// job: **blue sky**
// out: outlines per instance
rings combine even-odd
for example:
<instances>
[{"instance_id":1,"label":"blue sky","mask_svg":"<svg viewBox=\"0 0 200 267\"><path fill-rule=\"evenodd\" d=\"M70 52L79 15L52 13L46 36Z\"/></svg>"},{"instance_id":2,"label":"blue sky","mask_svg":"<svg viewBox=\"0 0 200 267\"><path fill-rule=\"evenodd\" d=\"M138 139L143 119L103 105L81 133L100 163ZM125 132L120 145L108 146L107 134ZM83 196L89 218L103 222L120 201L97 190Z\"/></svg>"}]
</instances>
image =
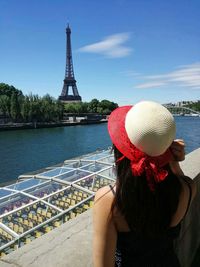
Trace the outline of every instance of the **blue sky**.
<instances>
[{"instance_id":1,"label":"blue sky","mask_svg":"<svg viewBox=\"0 0 200 267\"><path fill-rule=\"evenodd\" d=\"M141 100L153 100L162 103L175 102L183 100L196 100L200 98L200 0L194 0L114 0L83 0L41 0L0 0L0 82L11 84L22 90L24 94L34 93L41 96L48 93L56 98L61 94L65 70L65 58L66 38L65 29L69 21L72 32L72 41L74 70L78 88L83 101L89 101L94 98L111 100L123 105L136 103Z\"/></svg>"}]
</instances>

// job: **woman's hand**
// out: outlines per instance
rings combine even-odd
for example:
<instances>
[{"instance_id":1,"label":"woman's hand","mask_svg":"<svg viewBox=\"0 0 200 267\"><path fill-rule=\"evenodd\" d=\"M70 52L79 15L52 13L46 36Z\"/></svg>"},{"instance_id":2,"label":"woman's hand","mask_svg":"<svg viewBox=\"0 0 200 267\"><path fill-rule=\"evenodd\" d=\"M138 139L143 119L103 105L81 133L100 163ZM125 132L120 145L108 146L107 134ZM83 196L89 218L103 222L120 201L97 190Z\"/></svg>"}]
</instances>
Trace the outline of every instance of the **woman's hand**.
<instances>
[{"instance_id":1,"label":"woman's hand","mask_svg":"<svg viewBox=\"0 0 200 267\"><path fill-rule=\"evenodd\" d=\"M174 140L170 147L170 150L173 156L174 161L183 161L185 158L185 145L184 140L180 139L175 139L177 140Z\"/></svg>"},{"instance_id":2,"label":"woman's hand","mask_svg":"<svg viewBox=\"0 0 200 267\"><path fill-rule=\"evenodd\" d=\"M179 161L183 161L185 158L185 145L184 140L180 139L175 139L170 147L170 150L173 156L173 160L169 162L170 167L173 173L178 176L183 176L184 174L179 164Z\"/></svg>"}]
</instances>

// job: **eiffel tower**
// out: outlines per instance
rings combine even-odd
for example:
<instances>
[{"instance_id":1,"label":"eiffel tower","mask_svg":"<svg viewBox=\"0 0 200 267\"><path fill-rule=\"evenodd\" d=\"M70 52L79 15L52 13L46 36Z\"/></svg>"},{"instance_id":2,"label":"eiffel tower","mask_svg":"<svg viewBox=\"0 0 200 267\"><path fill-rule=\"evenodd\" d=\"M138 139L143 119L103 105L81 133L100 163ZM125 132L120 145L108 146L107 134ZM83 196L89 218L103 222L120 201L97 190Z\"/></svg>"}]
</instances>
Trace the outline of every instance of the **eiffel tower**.
<instances>
[{"instance_id":1,"label":"eiffel tower","mask_svg":"<svg viewBox=\"0 0 200 267\"><path fill-rule=\"evenodd\" d=\"M66 65L64 83L63 87L60 97L59 95L59 100L63 101L64 102L81 102L82 99L78 92L77 86L76 85L76 81L74 75L73 65L72 56L71 43L71 39L70 34L71 36L71 30L68 23L68 25L66 29L67 40L66 43ZM74 94L69 94L69 89L71 86L72 92Z\"/></svg>"}]
</instances>

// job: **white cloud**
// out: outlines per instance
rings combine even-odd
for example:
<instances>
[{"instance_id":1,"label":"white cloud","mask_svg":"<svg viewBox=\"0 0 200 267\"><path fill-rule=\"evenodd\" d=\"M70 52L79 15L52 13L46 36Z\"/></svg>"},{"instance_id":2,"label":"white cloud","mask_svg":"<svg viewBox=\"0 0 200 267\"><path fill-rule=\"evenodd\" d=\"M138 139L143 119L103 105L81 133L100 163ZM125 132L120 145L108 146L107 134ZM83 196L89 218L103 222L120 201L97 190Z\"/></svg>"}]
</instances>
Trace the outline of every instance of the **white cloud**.
<instances>
[{"instance_id":1,"label":"white cloud","mask_svg":"<svg viewBox=\"0 0 200 267\"><path fill-rule=\"evenodd\" d=\"M131 53L132 49L124 45L125 42L130 38L130 34L128 33L121 33L119 34L111 35L107 37L101 41L96 43L85 46L79 49L80 52L84 52L101 54L106 56L107 57L116 58L128 56Z\"/></svg>"},{"instance_id":2,"label":"white cloud","mask_svg":"<svg viewBox=\"0 0 200 267\"><path fill-rule=\"evenodd\" d=\"M181 87L188 87L198 89L200 89L200 63L199 62L193 64L181 66L176 69L178 70L161 75L154 75L142 77L148 81L145 82L137 85L136 88L145 88L160 87L168 85L174 84Z\"/></svg>"},{"instance_id":3,"label":"white cloud","mask_svg":"<svg viewBox=\"0 0 200 267\"><path fill-rule=\"evenodd\" d=\"M157 81L153 82L148 82L141 84L137 85L137 88L142 89L149 88L160 87L166 85L166 83L164 82L158 82L160 81L156 82Z\"/></svg>"}]
</instances>

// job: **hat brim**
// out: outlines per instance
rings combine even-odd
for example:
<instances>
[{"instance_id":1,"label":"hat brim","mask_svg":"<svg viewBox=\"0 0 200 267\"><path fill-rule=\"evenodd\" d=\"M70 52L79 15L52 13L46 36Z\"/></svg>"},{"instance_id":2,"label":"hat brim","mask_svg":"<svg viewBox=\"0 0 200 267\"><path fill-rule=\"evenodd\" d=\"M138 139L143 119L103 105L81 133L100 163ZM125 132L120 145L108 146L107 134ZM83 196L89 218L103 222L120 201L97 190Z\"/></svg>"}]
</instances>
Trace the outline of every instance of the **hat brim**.
<instances>
[{"instance_id":1,"label":"hat brim","mask_svg":"<svg viewBox=\"0 0 200 267\"><path fill-rule=\"evenodd\" d=\"M125 119L128 112L133 106L121 106L123 107L119 107L112 112L109 117L108 122L108 131L112 142L121 153L130 160L132 160L135 154L146 155L146 154L135 147L130 141L126 132L125 127ZM173 159L172 153L171 153L170 149L167 149L163 154L155 157L150 157L152 158L157 162L160 167L162 167L167 164Z\"/></svg>"}]
</instances>

